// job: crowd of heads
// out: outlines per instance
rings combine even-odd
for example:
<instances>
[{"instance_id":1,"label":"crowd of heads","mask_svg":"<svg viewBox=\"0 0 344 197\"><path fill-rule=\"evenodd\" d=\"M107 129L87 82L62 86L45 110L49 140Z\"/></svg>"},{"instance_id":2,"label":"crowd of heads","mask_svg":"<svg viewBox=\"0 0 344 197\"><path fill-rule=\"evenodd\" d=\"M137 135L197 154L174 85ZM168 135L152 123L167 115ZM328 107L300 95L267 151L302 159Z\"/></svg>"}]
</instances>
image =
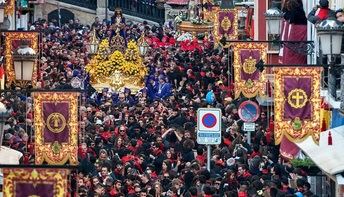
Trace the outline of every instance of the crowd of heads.
<instances>
[{"instance_id":1,"label":"crowd of heads","mask_svg":"<svg viewBox=\"0 0 344 197\"><path fill-rule=\"evenodd\" d=\"M279 153L279 147L273 144L273 134L269 122L270 118L267 109L263 107L256 125L256 129L251 135L251 145L247 141L247 134L242 131L242 123L238 114L238 106L243 99L233 99L231 79L230 60L231 56L227 49L214 49L213 45L195 50L182 50L178 43L164 47L152 47L144 58L144 63L150 69L146 78L146 87L134 95L128 88L121 92L116 92L110 89L105 89L101 92L95 92L88 82L88 76L84 69L90 59L86 46L92 29L95 28L100 39L107 39L113 35L111 26L96 19L92 25L82 25L75 19L60 27L53 21L40 20L31 25L30 29L42 32L42 49L39 86L45 89L71 89L70 80L76 76L84 81L84 88L79 109L79 146L78 155L80 164L77 172L73 176L72 187L79 196L154 196L182 196L186 197L197 196L292 196L296 195L313 196L309 184L305 178L306 174L301 169L294 169L290 162L282 162ZM21 163L29 164L34 162L34 134L32 126L32 101L28 94L20 93L14 94L10 93L2 97L2 101L6 104L11 116L6 123L4 145L25 153ZM220 145L212 146L210 162L211 170L207 170L206 146L196 143L196 114L198 107L219 107L222 111L222 139ZM162 26L150 26L146 22L137 24L126 21L126 40L138 39L144 30L148 39L174 39L175 31L170 24ZM206 95L211 91L215 95L212 103L207 102ZM167 94L161 94L161 89L164 84L168 85Z\"/></svg>"}]
</instances>

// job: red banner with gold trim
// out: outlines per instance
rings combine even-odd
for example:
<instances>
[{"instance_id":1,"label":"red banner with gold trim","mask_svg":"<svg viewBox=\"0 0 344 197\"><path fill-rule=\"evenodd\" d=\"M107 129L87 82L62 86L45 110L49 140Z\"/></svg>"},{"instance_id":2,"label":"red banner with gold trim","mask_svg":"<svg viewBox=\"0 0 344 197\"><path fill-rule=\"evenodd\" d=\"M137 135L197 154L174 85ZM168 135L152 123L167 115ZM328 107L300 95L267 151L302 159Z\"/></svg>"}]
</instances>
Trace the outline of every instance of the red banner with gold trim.
<instances>
[{"instance_id":1,"label":"red banner with gold trim","mask_svg":"<svg viewBox=\"0 0 344 197\"><path fill-rule=\"evenodd\" d=\"M235 98L238 98L241 94L247 98L252 98L258 95L261 96L264 94L265 90L266 79L265 74L265 70L261 72L256 68L256 64L262 59L265 62L267 62L267 47L268 47L267 43L260 43L247 42L243 43L233 43L234 57L234 64L233 62L234 70L234 78L235 82L234 84L235 94Z\"/></svg>"},{"instance_id":2,"label":"red banner with gold trim","mask_svg":"<svg viewBox=\"0 0 344 197\"><path fill-rule=\"evenodd\" d=\"M293 68L281 67L279 68L274 68L274 74L275 78L274 87L274 100L275 106L274 110L275 120L275 125L274 129L275 135L275 143L278 144L282 141L283 136L287 137L292 142L299 142L311 135L316 144L319 142L321 128L320 117L321 100L320 93L320 80L322 68L318 67L314 68L295 67Z\"/></svg>"},{"instance_id":3,"label":"red banner with gold trim","mask_svg":"<svg viewBox=\"0 0 344 197\"><path fill-rule=\"evenodd\" d=\"M34 104L34 115L35 137L35 164L41 164L46 161L48 164L61 165L65 164L68 160L71 165L77 165L78 161L77 154L78 144L77 146L78 134L78 99L79 93L75 92L33 92Z\"/></svg>"},{"instance_id":4,"label":"red banner with gold trim","mask_svg":"<svg viewBox=\"0 0 344 197\"><path fill-rule=\"evenodd\" d=\"M4 181L3 182L3 193L5 197L33 197L37 196L52 197L64 197L68 196L68 176L69 172L65 169L53 169L31 168L3 168Z\"/></svg>"},{"instance_id":5,"label":"red banner with gold trim","mask_svg":"<svg viewBox=\"0 0 344 197\"><path fill-rule=\"evenodd\" d=\"M5 32L5 66L6 80L7 86L12 85L10 84L15 83L15 75L13 59L13 55L14 51L16 51L20 45L21 41L26 41L32 49L34 49L36 53L39 53L39 32L34 32L30 31L24 32L17 31L19 32L14 32L10 31L12 32ZM37 61L34 66L34 68L32 78L32 85L35 86L37 81Z\"/></svg>"}]
</instances>

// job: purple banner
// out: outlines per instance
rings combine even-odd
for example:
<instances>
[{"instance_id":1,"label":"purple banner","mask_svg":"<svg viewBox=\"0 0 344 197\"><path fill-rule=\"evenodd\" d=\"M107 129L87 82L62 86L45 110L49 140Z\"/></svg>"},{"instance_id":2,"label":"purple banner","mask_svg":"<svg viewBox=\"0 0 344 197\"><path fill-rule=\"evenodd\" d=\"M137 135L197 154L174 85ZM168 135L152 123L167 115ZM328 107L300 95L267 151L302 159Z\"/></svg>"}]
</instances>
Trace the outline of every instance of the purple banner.
<instances>
[{"instance_id":1,"label":"purple banner","mask_svg":"<svg viewBox=\"0 0 344 197\"><path fill-rule=\"evenodd\" d=\"M54 184L52 183L24 183L20 182L22 183L15 183L15 195L13 196L20 197L36 196L45 197L54 197Z\"/></svg>"},{"instance_id":2,"label":"purple banner","mask_svg":"<svg viewBox=\"0 0 344 197\"><path fill-rule=\"evenodd\" d=\"M54 102L43 102L43 115L45 123L44 132L44 142L49 143L55 142L56 141L60 143L69 142L69 130L68 125L70 113L69 115L69 103L67 102L62 102L60 101L56 103Z\"/></svg>"},{"instance_id":3,"label":"purple banner","mask_svg":"<svg viewBox=\"0 0 344 197\"><path fill-rule=\"evenodd\" d=\"M244 50L240 50L240 65L242 66L241 69L241 79L245 81L246 81L249 79L253 80L251 81L257 80L255 81L259 80L259 71L255 68L256 64L260 59L260 50L254 49L242 49Z\"/></svg>"},{"instance_id":4,"label":"purple banner","mask_svg":"<svg viewBox=\"0 0 344 197\"><path fill-rule=\"evenodd\" d=\"M298 117L302 120L309 119L311 118L311 104L309 101L312 91L312 81L311 77L306 76L308 77L284 77L284 95L286 99L284 106L284 118L287 119L293 119L297 117Z\"/></svg>"},{"instance_id":5,"label":"purple banner","mask_svg":"<svg viewBox=\"0 0 344 197\"><path fill-rule=\"evenodd\" d=\"M225 34L229 35L233 34L233 28L235 16L234 11L230 11L229 10L225 11L220 11L219 14L219 26L218 31L219 35L225 35Z\"/></svg>"}]
</instances>

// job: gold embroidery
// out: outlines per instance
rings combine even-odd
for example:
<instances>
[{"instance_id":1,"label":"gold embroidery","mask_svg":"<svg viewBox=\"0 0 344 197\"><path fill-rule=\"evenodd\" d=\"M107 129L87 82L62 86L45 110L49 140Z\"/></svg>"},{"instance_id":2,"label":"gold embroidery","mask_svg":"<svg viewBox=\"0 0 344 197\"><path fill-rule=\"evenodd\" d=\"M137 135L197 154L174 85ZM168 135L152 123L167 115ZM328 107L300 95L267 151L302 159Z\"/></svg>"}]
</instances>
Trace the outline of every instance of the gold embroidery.
<instances>
[{"instance_id":1,"label":"gold embroidery","mask_svg":"<svg viewBox=\"0 0 344 197\"><path fill-rule=\"evenodd\" d=\"M256 70L256 59L254 59L250 56L247 60L246 58L243 64L243 71L248 74L253 74Z\"/></svg>"},{"instance_id":2,"label":"gold embroidery","mask_svg":"<svg viewBox=\"0 0 344 197\"><path fill-rule=\"evenodd\" d=\"M55 133L59 133L63 131L65 129L66 125L66 120L64 116L60 113L52 113L48 116L46 124L48 129L52 132Z\"/></svg>"},{"instance_id":3,"label":"gold embroidery","mask_svg":"<svg viewBox=\"0 0 344 197\"><path fill-rule=\"evenodd\" d=\"M3 186L3 190L4 196L16 196L16 189L17 183L25 183L32 184L35 188L35 185L40 184L48 184L53 186L52 192L54 196L65 197L69 194L67 189L68 185L68 179L69 170L63 169L53 169L31 168L3 168L4 181ZM31 195L31 197L37 197L37 195Z\"/></svg>"},{"instance_id":4,"label":"gold embroidery","mask_svg":"<svg viewBox=\"0 0 344 197\"><path fill-rule=\"evenodd\" d=\"M242 77L242 72L250 73L253 72L253 69L256 69L255 64L252 63L257 59L261 59L265 62L267 62L267 43L262 43L246 42L244 43L233 43L232 45L234 53L234 60L233 64L234 70L234 86L235 98L238 98L241 94L247 98L252 98L256 96L262 96L265 94L266 80L266 70L260 71L258 78L254 80L250 78L245 80ZM254 53L259 52L259 56L254 59L250 60L246 63L245 63L247 59L251 59L249 57L241 62L241 56L243 52L249 50Z\"/></svg>"},{"instance_id":5,"label":"gold embroidery","mask_svg":"<svg viewBox=\"0 0 344 197\"><path fill-rule=\"evenodd\" d=\"M304 90L296 88L297 89L294 89L288 93L288 101L289 105L296 109L303 108L306 104L308 100L306 92Z\"/></svg>"},{"instance_id":6,"label":"gold embroidery","mask_svg":"<svg viewBox=\"0 0 344 197\"><path fill-rule=\"evenodd\" d=\"M230 20L226 15L221 22L221 27L222 27L224 31L228 32L228 31L231 27L232 25Z\"/></svg>"},{"instance_id":7,"label":"gold embroidery","mask_svg":"<svg viewBox=\"0 0 344 197\"><path fill-rule=\"evenodd\" d=\"M35 144L35 163L39 165L46 161L48 164L61 165L65 164L68 160L70 165L77 165L78 163L77 153L78 145L78 99L79 93L75 92L66 93L64 92L33 92L34 104L34 123L36 135ZM42 104L45 103L50 103L54 104L61 103L69 103L69 115L68 122L65 123L65 127L68 127L68 133L69 137L67 142L60 143L49 143L44 141L44 130L46 126L45 119L43 113ZM62 121L61 118L63 117L58 117L51 120L50 124L54 130L55 121Z\"/></svg>"},{"instance_id":8,"label":"gold embroidery","mask_svg":"<svg viewBox=\"0 0 344 197\"><path fill-rule=\"evenodd\" d=\"M321 76L322 68L309 68L299 67L291 68L285 67L277 68L277 66L274 70L274 78L275 76L274 85L274 101L275 105L274 110L275 123L274 132L275 140L275 144L279 144L282 140L283 136L288 137L286 138L292 142L300 142L306 139L308 136L312 136L314 142L318 144L319 143L321 123L320 118L320 108L321 104L320 91L320 81ZM310 96L307 95L307 99L311 104L311 119L301 119L297 117L290 119L285 118L285 105L288 101L289 95L285 95L284 92L285 88L284 81L286 77L290 78L292 75L296 78L311 78L311 91L312 91ZM294 91L292 102L296 106L302 106L303 102L300 98L301 95L306 96L302 93L300 91L298 96ZM296 98L299 98L299 103L296 102Z\"/></svg>"}]
</instances>

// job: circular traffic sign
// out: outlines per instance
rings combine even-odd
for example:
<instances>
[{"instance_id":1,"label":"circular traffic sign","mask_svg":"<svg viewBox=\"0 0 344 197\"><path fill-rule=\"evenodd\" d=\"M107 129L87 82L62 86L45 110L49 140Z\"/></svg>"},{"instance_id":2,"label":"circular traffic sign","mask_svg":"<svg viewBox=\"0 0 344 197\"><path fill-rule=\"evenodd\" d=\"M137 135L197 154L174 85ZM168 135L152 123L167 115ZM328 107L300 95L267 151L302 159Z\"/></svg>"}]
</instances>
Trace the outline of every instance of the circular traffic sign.
<instances>
[{"instance_id":1,"label":"circular traffic sign","mask_svg":"<svg viewBox=\"0 0 344 197\"><path fill-rule=\"evenodd\" d=\"M259 117L260 113L260 109L257 103L256 103L252 101L249 100L242 102L239 106L238 110L238 114L241 120L242 120L245 122L255 122Z\"/></svg>"},{"instance_id":2,"label":"circular traffic sign","mask_svg":"<svg viewBox=\"0 0 344 197\"><path fill-rule=\"evenodd\" d=\"M215 115L211 113L207 113L203 115L202 120L202 124L207 128L212 128L216 125L217 121L217 119Z\"/></svg>"}]
</instances>

